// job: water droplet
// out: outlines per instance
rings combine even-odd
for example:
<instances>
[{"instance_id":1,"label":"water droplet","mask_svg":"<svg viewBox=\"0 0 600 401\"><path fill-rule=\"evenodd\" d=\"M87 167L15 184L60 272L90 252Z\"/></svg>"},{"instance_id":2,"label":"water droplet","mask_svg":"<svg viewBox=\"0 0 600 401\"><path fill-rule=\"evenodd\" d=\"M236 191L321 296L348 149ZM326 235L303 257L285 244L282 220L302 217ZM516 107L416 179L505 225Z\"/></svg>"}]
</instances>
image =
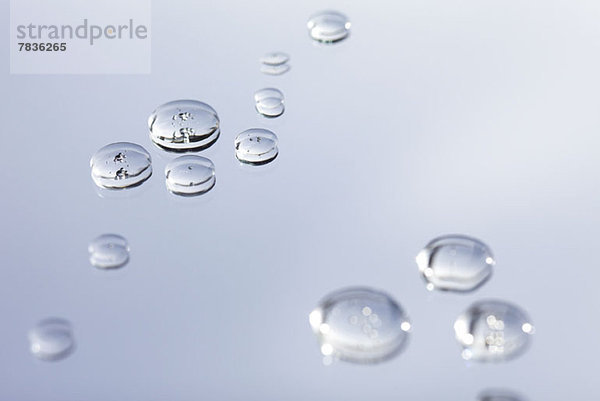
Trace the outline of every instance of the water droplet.
<instances>
[{"instance_id":1,"label":"water droplet","mask_svg":"<svg viewBox=\"0 0 600 401\"><path fill-rule=\"evenodd\" d=\"M152 175L151 155L141 146L136 144L125 142L117 142L105 146L98 150L93 156L90 161L92 179L93 179L97 186L109 189L122 189L134 187L143 183Z\"/></svg>"},{"instance_id":2,"label":"water droplet","mask_svg":"<svg viewBox=\"0 0 600 401\"><path fill-rule=\"evenodd\" d=\"M520 395L512 391L507 390L503 389L489 389L480 393L477 398L477 401L524 401L524 398Z\"/></svg>"},{"instance_id":3,"label":"water droplet","mask_svg":"<svg viewBox=\"0 0 600 401\"><path fill-rule=\"evenodd\" d=\"M449 235L435 238L417 255L416 260L419 270L427 284L427 290L437 289L442 290L464 292L475 290L490 278L493 271L494 259L489 247L477 239L461 235Z\"/></svg>"},{"instance_id":4,"label":"water droplet","mask_svg":"<svg viewBox=\"0 0 600 401\"><path fill-rule=\"evenodd\" d=\"M275 65L271 65L263 64L260 69L261 72L268 75L281 75L289 71L291 67L287 64Z\"/></svg>"},{"instance_id":5,"label":"water droplet","mask_svg":"<svg viewBox=\"0 0 600 401\"><path fill-rule=\"evenodd\" d=\"M321 345L321 351L324 356L331 356L352 362L363 363L375 363L391 358L400 352L407 343L410 327L410 323L402 307L388 295L382 292L368 288L356 287L340 290L330 294L322 300L318 306L310 313L309 320L311 326Z\"/></svg>"},{"instance_id":6,"label":"water droplet","mask_svg":"<svg viewBox=\"0 0 600 401\"><path fill-rule=\"evenodd\" d=\"M254 97L256 104L256 110L265 117L271 117L271 118L280 116L284 111L284 95L280 90L273 88L264 88L255 93Z\"/></svg>"},{"instance_id":7,"label":"water droplet","mask_svg":"<svg viewBox=\"0 0 600 401\"><path fill-rule=\"evenodd\" d=\"M95 267L102 269L115 269L124 266L129 260L129 246L127 240L122 236L115 234L103 234L91 241L88 247L90 263Z\"/></svg>"},{"instance_id":8,"label":"water droplet","mask_svg":"<svg viewBox=\"0 0 600 401\"><path fill-rule=\"evenodd\" d=\"M48 318L41 321L29 332L28 336L30 344L30 351L36 357L43 360L52 361L56 361L64 358L71 354L74 349L75 345L71 324L67 320L59 318Z\"/></svg>"},{"instance_id":9,"label":"water droplet","mask_svg":"<svg viewBox=\"0 0 600 401\"><path fill-rule=\"evenodd\" d=\"M456 338L463 348L462 355L464 359L487 362L497 362L512 359L522 354L530 344L530 337L533 332L533 326L525 312L518 307L507 302L495 300L486 300L474 303L456 319L454 326Z\"/></svg>"},{"instance_id":10,"label":"water droplet","mask_svg":"<svg viewBox=\"0 0 600 401\"><path fill-rule=\"evenodd\" d=\"M260 165L268 163L276 158L278 154L278 140L276 135L272 132L268 130L259 128L251 128L237 135L235 142L236 157L240 162L255 165Z\"/></svg>"},{"instance_id":11,"label":"water droplet","mask_svg":"<svg viewBox=\"0 0 600 401\"><path fill-rule=\"evenodd\" d=\"M165 169L166 183L168 190L175 194L185 196L193 196L202 194L207 192L214 187L216 182L215 167L211 160L203 157L192 155L188 155L179 157L168 163Z\"/></svg>"},{"instance_id":12,"label":"water droplet","mask_svg":"<svg viewBox=\"0 0 600 401\"><path fill-rule=\"evenodd\" d=\"M266 54L262 57L260 58L260 62L263 64L270 65L274 65L275 66L287 63L288 62L290 58L288 54L281 52L277 51L275 52L271 52Z\"/></svg>"},{"instance_id":13,"label":"water droplet","mask_svg":"<svg viewBox=\"0 0 600 401\"><path fill-rule=\"evenodd\" d=\"M345 15L336 11L324 11L312 16L307 23L308 28L311 38L317 41L325 43L332 43L340 41L344 39L349 35L351 23Z\"/></svg>"},{"instance_id":14,"label":"water droplet","mask_svg":"<svg viewBox=\"0 0 600 401\"><path fill-rule=\"evenodd\" d=\"M194 100L175 100L159 106L150 116L148 122L152 141L160 147L166 150L179 152L192 151L197 151L208 148L218 139L220 132L220 120L215 110L207 104Z\"/></svg>"}]
</instances>

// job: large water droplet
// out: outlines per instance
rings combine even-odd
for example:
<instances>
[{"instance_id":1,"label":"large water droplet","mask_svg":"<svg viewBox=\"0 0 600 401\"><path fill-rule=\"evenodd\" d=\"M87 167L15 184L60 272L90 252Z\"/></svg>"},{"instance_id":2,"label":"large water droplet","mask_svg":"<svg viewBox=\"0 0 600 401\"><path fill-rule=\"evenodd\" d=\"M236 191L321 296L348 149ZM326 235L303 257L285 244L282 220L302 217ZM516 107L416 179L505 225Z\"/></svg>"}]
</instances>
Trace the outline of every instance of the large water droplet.
<instances>
[{"instance_id":1,"label":"large water droplet","mask_svg":"<svg viewBox=\"0 0 600 401\"><path fill-rule=\"evenodd\" d=\"M59 318L48 318L41 321L29 332L28 336L30 344L30 351L36 357L43 360L56 361L64 358L71 354L74 349L75 345L71 324L67 320Z\"/></svg>"},{"instance_id":2,"label":"large water droplet","mask_svg":"<svg viewBox=\"0 0 600 401\"><path fill-rule=\"evenodd\" d=\"M454 327L456 338L463 348L462 357L467 360L487 362L497 362L511 359L523 354L529 345L530 338L534 331L534 327L526 313L515 305L500 300L485 300L474 303L455 320Z\"/></svg>"},{"instance_id":3,"label":"large water droplet","mask_svg":"<svg viewBox=\"0 0 600 401\"><path fill-rule=\"evenodd\" d=\"M524 398L520 395L512 391L507 390L503 389L489 389L480 393L477 398L477 401L524 401Z\"/></svg>"},{"instance_id":4,"label":"large water droplet","mask_svg":"<svg viewBox=\"0 0 600 401\"><path fill-rule=\"evenodd\" d=\"M325 43L332 43L340 41L344 39L349 35L351 23L345 15L336 11L324 11L314 15L309 19L307 24L310 36L317 41Z\"/></svg>"},{"instance_id":5,"label":"large water droplet","mask_svg":"<svg viewBox=\"0 0 600 401\"><path fill-rule=\"evenodd\" d=\"M462 292L471 291L479 287L491 277L493 271L494 259L489 247L477 239L461 235L448 235L434 239L417 255L416 260L419 270L427 283L427 289L431 290L435 289Z\"/></svg>"},{"instance_id":6,"label":"large water droplet","mask_svg":"<svg viewBox=\"0 0 600 401\"><path fill-rule=\"evenodd\" d=\"M152 175L151 155L141 146L136 144L125 142L117 142L105 146L98 150L93 156L90 161L92 179L93 179L97 186L109 189L123 189L137 186L146 181Z\"/></svg>"},{"instance_id":7,"label":"large water droplet","mask_svg":"<svg viewBox=\"0 0 600 401\"><path fill-rule=\"evenodd\" d=\"M280 116L284 111L284 95L280 90L273 88L265 88L256 92L254 96L257 111L264 116L272 118Z\"/></svg>"},{"instance_id":8,"label":"large water droplet","mask_svg":"<svg viewBox=\"0 0 600 401\"><path fill-rule=\"evenodd\" d=\"M103 234L91 241L88 247L90 263L94 266L101 269L114 269L124 266L129 260L129 246L127 240L122 236L115 234Z\"/></svg>"},{"instance_id":9,"label":"large water droplet","mask_svg":"<svg viewBox=\"0 0 600 401\"><path fill-rule=\"evenodd\" d=\"M236 156L240 162L255 165L260 165L268 163L275 159L278 154L278 140L276 135L272 132L268 130L259 128L251 128L237 135L234 142L235 146Z\"/></svg>"},{"instance_id":10,"label":"large water droplet","mask_svg":"<svg viewBox=\"0 0 600 401\"><path fill-rule=\"evenodd\" d=\"M272 52L265 54L262 58L261 56L260 61L262 64L271 65L279 65L284 64L288 62L290 58L288 54L281 52L277 51L276 52Z\"/></svg>"},{"instance_id":11,"label":"large water droplet","mask_svg":"<svg viewBox=\"0 0 600 401\"><path fill-rule=\"evenodd\" d=\"M337 291L326 296L310 314L309 319L312 328L320 343L322 354L327 357L333 357L357 363L373 363L388 359L400 352L407 343L408 335L411 325L404 310L395 300L385 293L368 288L356 287Z\"/></svg>"},{"instance_id":12,"label":"large water droplet","mask_svg":"<svg viewBox=\"0 0 600 401\"><path fill-rule=\"evenodd\" d=\"M216 182L215 167L211 160L203 157L192 155L188 155L179 157L168 163L165 169L166 183L168 190L177 195L192 196L203 194L213 188Z\"/></svg>"},{"instance_id":13,"label":"large water droplet","mask_svg":"<svg viewBox=\"0 0 600 401\"><path fill-rule=\"evenodd\" d=\"M220 120L215 110L207 104L194 100L175 100L159 106L150 116L148 122L152 141L165 150L184 152L185 151L196 151L204 149L210 146L218 139L220 132Z\"/></svg>"}]
</instances>

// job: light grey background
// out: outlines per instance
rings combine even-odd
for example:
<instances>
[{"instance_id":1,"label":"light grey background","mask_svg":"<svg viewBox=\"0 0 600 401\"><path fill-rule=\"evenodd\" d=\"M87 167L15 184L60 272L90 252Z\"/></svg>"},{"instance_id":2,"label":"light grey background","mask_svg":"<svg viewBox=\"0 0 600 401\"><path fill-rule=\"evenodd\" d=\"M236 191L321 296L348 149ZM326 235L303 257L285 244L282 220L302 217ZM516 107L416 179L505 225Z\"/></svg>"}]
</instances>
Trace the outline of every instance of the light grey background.
<instances>
[{"instance_id":1,"label":"light grey background","mask_svg":"<svg viewBox=\"0 0 600 401\"><path fill-rule=\"evenodd\" d=\"M8 38L2 42L2 176L0 303L0 399L15 400L470 400L488 386L513 388L534 400L597 400L598 344L600 298L598 294L599 183L600 4L596 1L433 1L362 2L188 1L153 1L152 74L123 76L9 76ZM325 368L308 324L308 313L323 295L342 286L369 285L390 292L409 311L413 324L411 343L402 355L384 364L366 367L340 363ZM173 156L150 145L145 120L157 105L179 98L193 98L212 104L222 119L222 135L216 145L202 153L217 164L217 186L202 198L178 199L165 191L163 167ZM537 329L531 350L516 361L498 365L465 364L453 336L452 321L471 301L495 296L517 303L529 312ZM414 256L432 237L451 232L470 234L490 244L498 261L494 278L471 295L427 293L414 265ZM153 152L154 177L128 196L101 198L91 182L88 161L97 148L114 141L135 141ZM72 356L56 364L37 361L29 354L26 333L39 319L49 316L62 316L73 322L78 348ZM257 168L242 168L233 155L233 137L250 126L271 128L280 136L280 155L273 164ZM87 242L105 231L119 233L131 240L131 262L119 272L101 272L88 265ZM351 38L334 46L317 46L308 38L305 22L312 13L327 7L345 12L353 22ZM253 91L271 85L286 93L286 113L277 120L264 120L253 111ZM260 74L258 58L273 49L290 53L292 70L278 78ZM0 22L8 27L8 4L5 0Z\"/></svg>"}]
</instances>

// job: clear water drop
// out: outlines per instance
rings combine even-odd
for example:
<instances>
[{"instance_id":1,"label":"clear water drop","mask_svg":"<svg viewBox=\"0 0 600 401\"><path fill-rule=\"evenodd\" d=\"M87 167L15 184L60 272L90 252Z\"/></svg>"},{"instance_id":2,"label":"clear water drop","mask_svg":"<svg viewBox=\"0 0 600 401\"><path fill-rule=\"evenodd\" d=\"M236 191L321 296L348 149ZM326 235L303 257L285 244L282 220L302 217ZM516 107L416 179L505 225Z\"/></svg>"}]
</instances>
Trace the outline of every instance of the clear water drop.
<instances>
[{"instance_id":1,"label":"clear water drop","mask_svg":"<svg viewBox=\"0 0 600 401\"><path fill-rule=\"evenodd\" d=\"M140 185L148 179L152 174L152 162L151 157L147 150L141 146L133 143L125 142L117 142L105 146L98 150L90 160L91 174L93 180L98 187L109 189L122 189L134 187Z\"/></svg>"},{"instance_id":2,"label":"clear water drop","mask_svg":"<svg viewBox=\"0 0 600 401\"><path fill-rule=\"evenodd\" d=\"M103 234L91 241L88 247L90 263L95 267L102 269L115 269L124 266L129 260L129 246L127 240L122 236L115 234Z\"/></svg>"},{"instance_id":3,"label":"clear water drop","mask_svg":"<svg viewBox=\"0 0 600 401\"><path fill-rule=\"evenodd\" d=\"M220 132L220 120L215 110L207 104L194 100L175 100L159 106L150 116L148 121L150 132L150 137L155 144L166 150L179 152L203 150L211 146L218 139Z\"/></svg>"},{"instance_id":4,"label":"clear water drop","mask_svg":"<svg viewBox=\"0 0 600 401\"><path fill-rule=\"evenodd\" d=\"M237 135L234 143L237 158L240 162L255 165L260 165L268 163L275 159L278 154L278 138L274 133L266 129L256 128L251 128Z\"/></svg>"},{"instance_id":5,"label":"clear water drop","mask_svg":"<svg viewBox=\"0 0 600 401\"><path fill-rule=\"evenodd\" d=\"M311 38L319 42L326 43L334 43L342 40L349 36L351 24L347 17L342 13L335 11L323 11L310 17L308 21L307 25Z\"/></svg>"},{"instance_id":6,"label":"clear water drop","mask_svg":"<svg viewBox=\"0 0 600 401\"><path fill-rule=\"evenodd\" d=\"M483 284L491 277L495 261L491 251L487 245L474 238L462 235L448 235L434 239L424 247L417 256L416 260L419 270L427 285L427 289L431 290L436 289L449 291L466 292L475 290Z\"/></svg>"},{"instance_id":7,"label":"clear water drop","mask_svg":"<svg viewBox=\"0 0 600 401\"><path fill-rule=\"evenodd\" d=\"M291 67L287 64L275 65L262 64L260 70L261 72L268 75L275 75L273 76L281 75L289 71Z\"/></svg>"},{"instance_id":8,"label":"clear water drop","mask_svg":"<svg viewBox=\"0 0 600 401\"><path fill-rule=\"evenodd\" d=\"M275 52L271 52L266 54L262 57L260 58L260 62L263 64L275 66L284 64L288 62L290 58L288 54L281 52L277 51Z\"/></svg>"},{"instance_id":9,"label":"clear water drop","mask_svg":"<svg viewBox=\"0 0 600 401\"><path fill-rule=\"evenodd\" d=\"M254 93L255 104L256 110L261 114L266 117L272 118L280 116L285 111L284 102L284 95L280 90L273 88L264 88Z\"/></svg>"},{"instance_id":10,"label":"clear water drop","mask_svg":"<svg viewBox=\"0 0 600 401\"><path fill-rule=\"evenodd\" d=\"M509 390L501 389L489 389L480 393L477 397L477 401L526 401L523 397L515 392Z\"/></svg>"},{"instance_id":11,"label":"clear water drop","mask_svg":"<svg viewBox=\"0 0 600 401\"><path fill-rule=\"evenodd\" d=\"M374 363L386 360L398 354L407 345L411 325L402 307L391 297L387 294L376 290L364 287L354 287L337 291L326 296L314 310L309 314L309 321L312 328L319 341L321 352L325 357L332 357L356 363Z\"/></svg>"},{"instance_id":12,"label":"clear water drop","mask_svg":"<svg viewBox=\"0 0 600 401\"><path fill-rule=\"evenodd\" d=\"M168 163L165 169L166 184L169 191L175 194L185 196L193 196L202 194L207 192L214 187L216 182L215 167L212 161L203 157L192 155L188 155L179 157Z\"/></svg>"},{"instance_id":13,"label":"clear water drop","mask_svg":"<svg viewBox=\"0 0 600 401\"><path fill-rule=\"evenodd\" d=\"M48 318L41 321L29 332L28 337L30 345L30 350L33 355L39 359L50 361L56 361L65 358L71 354L75 347L75 343L71 325L67 320L59 318Z\"/></svg>"},{"instance_id":14,"label":"clear water drop","mask_svg":"<svg viewBox=\"0 0 600 401\"><path fill-rule=\"evenodd\" d=\"M454 324L455 337L463 349L462 354L463 359L484 362L497 362L512 359L524 353L530 344L530 338L534 331L534 327L526 313L517 306L507 302L498 300L486 300L473 303L470 307L457 318Z\"/></svg>"}]
</instances>

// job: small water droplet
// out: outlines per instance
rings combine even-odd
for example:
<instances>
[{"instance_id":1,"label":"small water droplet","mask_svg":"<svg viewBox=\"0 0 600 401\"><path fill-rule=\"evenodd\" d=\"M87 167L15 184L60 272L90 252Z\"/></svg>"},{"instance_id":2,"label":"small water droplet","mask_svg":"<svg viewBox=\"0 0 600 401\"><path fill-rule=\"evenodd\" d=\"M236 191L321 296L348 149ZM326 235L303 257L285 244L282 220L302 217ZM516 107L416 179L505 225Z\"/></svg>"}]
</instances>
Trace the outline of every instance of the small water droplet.
<instances>
[{"instance_id":1,"label":"small water droplet","mask_svg":"<svg viewBox=\"0 0 600 401\"><path fill-rule=\"evenodd\" d=\"M129 260L129 246L127 240L122 236L115 234L103 234L91 241L88 247L90 263L95 267L102 269L115 269L124 266Z\"/></svg>"},{"instance_id":2,"label":"small water droplet","mask_svg":"<svg viewBox=\"0 0 600 401\"><path fill-rule=\"evenodd\" d=\"M175 194L185 196L193 196L202 194L207 192L214 187L216 182L215 167L212 161L203 157L192 155L188 155L179 157L168 163L165 169L166 185L168 190Z\"/></svg>"},{"instance_id":3,"label":"small water droplet","mask_svg":"<svg viewBox=\"0 0 600 401\"><path fill-rule=\"evenodd\" d=\"M526 332L523 327L533 327L529 318L525 312L515 305L503 301L493 300L487 300L474 303L455 320L454 327L456 338L463 348L463 358L483 362L497 362L512 359L524 353L528 347L533 330Z\"/></svg>"},{"instance_id":4,"label":"small water droplet","mask_svg":"<svg viewBox=\"0 0 600 401\"><path fill-rule=\"evenodd\" d=\"M349 36L351 23L345 15L336 11L323 11L310 17L308 21L307 25L311 38L322 43L332 43L340 41Z\"/></svg>"},{"instance_id":5,"label":"small water droplet","mask_svg":"<svg viewBox=\"0 0 600 401\"><path fill-rule=\"evenodd\" d=\"M260 62L263 64L276 66L279 65L284 64L288 62L290 58L289 55L283 52L276 51L274 52L267 53L262 57L260 58Z\"/></svg>"},{"instance_id":6,"label":"small water droplet","mask_svg":"<svg viewBox=\"0 0 600 401\"><path fill-rule=\"evenodd\" d=\"M254 97L256 105L255 106L257 111L264 116L272 118L280 116L285 111L284 102L284 95L280 90L273 88L265 88L255 92Z\"/></svg>"},{"instance_id":7,"label":"small water droplet","mask_svg":"<svg viewBox=\"0 0 600 401\"><path fill-rule=\"evenodd\" d=\"M30 344L30 350L33 355L39 359L50 361L55 361L63 359L71 354L75 347L75 343L71 325L67 320L59 318L48 318L41 321L29 332L28 336Z\"/></svg>"},{"instance_id":8,"label":"small water droplet","mask_svg":"<svg viewBox=\"0 0 600 401\"><path fill-rule=\"evenodd\" d=\"M93 180L98 187L109 189L122 189L134 187L139 185L146 181L152 174L151 155L141 146L133 143L123 142L117 142L105 146L98 150L90 160L91 174Z\"/></svg>"},{"instance_id":9,"label":"small water droplet","mask_svg":"<svg viewBox=\"0 0 600 401\"><path fill-rule=\"evenodd\" d=\"M218 139L220 132L220 120L215 110L207 104L194 100L175 100L159 106L150 116L148 122L152 141L160 147L166 150L179 152L203 150L211 146Z\"/></svg>"},{"instance_id":10,"label":"small water droplet","mask_svg":"<svg viewBox=\"0 0 600 401\"><path fill-rule=\"evenodd\" d=\"M270 75L281 75L289 71L291 67L287 64L275 65L266 65L266 64L261 66L260 71L265 74Z\"/></svg>"},{"instance_id":11,"label":"small water droplet","mask_svg":"<svg viewBox=\"0 0 600 401\"><path fill-rule=\"evenodd\" d=\"M309 321L313 330L319 341L322 354L326 356L332 355L340 359L358 363L375 363L391 358L400 352L407 343L409 334L410 324L405 312L395 300L385 293L368 288L357 287L340 290L325 297L309 316Z\"/></svg>"},{"instance_id":12,"label":"small water droplet","mask_svg":"<svg viewBox=\"0 0 600 401\"><path fill-rule=\"evenodd\" d=\"M524 401L525 399L520 395L515 392L509 390L501 389L489 389L480 393L477 397L477 401Z\"/></svg>"},{"instance_id":13,"label":"small water droplet","mask_svg":"<svg viewBox=\"0 0 600 401\"><path fill-rule=\"evenodd\" d=\"M268 130L259 128L251 128L237 135L234 143L237 158L240 162L255 165L260 165L268 163L275 159L278 154L278 140L276 135L272 132Z\"/></svg>"},{"instance_id":14,"label":"small water droplet","mask_svg":"<svg viewBox=\"0 0 600 401\"><path fill-rule=\"evenodd\" d=\"M419 270L427 284L427 290L436 289L450 291L465 292L477 289L492 276L494 261L491 251L487 245L477 239L461 235L448 235L434 239L417 255L416 260Z\"/></svg>"}]
</instances>

